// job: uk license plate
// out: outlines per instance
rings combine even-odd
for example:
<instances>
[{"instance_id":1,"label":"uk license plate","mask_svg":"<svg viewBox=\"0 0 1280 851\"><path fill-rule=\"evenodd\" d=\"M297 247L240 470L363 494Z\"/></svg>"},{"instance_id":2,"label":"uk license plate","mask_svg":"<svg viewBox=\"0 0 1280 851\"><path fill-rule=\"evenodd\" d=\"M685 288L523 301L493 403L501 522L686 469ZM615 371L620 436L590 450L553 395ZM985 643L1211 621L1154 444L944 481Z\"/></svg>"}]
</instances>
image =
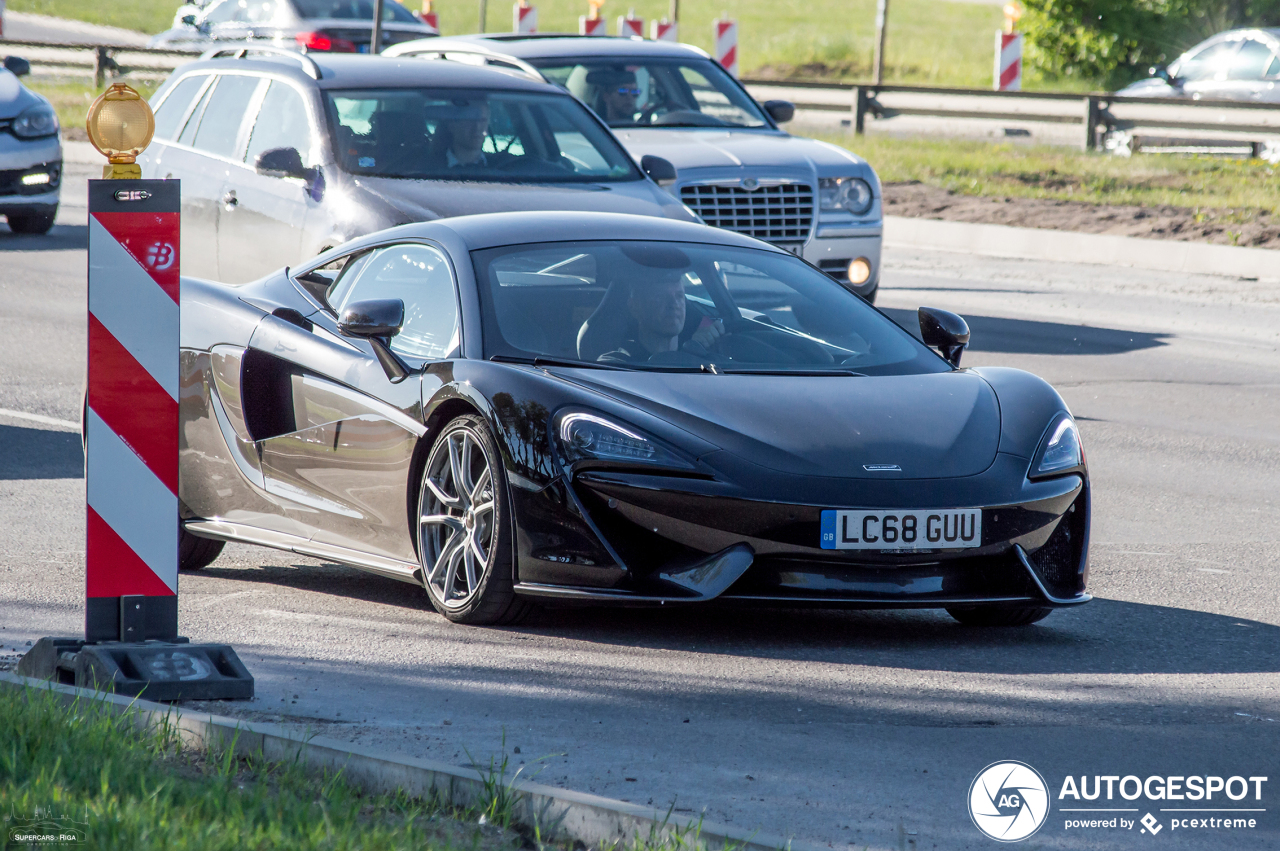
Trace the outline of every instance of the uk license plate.
<instances>
[{"instance_id":1,"label":"uk license plate","mask_svg":"<svg viewBox=\"0 0 1280 851\"><path fill-rule=\"evenodd\" d=\"M883 510L825 510L821 512L820 546L824 549L889 550L946 549L977 547L981 545L982 509L912 510L887 509Z\"/></svg>"}]
</instances>

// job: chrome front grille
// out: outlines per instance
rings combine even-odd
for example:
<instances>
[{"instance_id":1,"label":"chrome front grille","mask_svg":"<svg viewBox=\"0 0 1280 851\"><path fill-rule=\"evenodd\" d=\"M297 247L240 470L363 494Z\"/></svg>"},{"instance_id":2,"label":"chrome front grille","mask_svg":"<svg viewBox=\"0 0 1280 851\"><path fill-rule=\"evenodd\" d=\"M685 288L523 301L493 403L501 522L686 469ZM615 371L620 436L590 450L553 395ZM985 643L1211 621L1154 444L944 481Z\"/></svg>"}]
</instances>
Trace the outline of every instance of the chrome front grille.
<instances>
[{"instance_id":1,"label":"chrome front grille","mask_svg":"<svg viewBox=\"0 0 1280 851\"><path fill-rule=\"evenodd\" d=\"M811 230L814 212L814 192L811 186L800 183L782 183L749 190L733 184L696 184L683 186L680 190L681 200L697 213L709 225L726 229L768 241L807 240Z\"/></svg>"}]
</instances>

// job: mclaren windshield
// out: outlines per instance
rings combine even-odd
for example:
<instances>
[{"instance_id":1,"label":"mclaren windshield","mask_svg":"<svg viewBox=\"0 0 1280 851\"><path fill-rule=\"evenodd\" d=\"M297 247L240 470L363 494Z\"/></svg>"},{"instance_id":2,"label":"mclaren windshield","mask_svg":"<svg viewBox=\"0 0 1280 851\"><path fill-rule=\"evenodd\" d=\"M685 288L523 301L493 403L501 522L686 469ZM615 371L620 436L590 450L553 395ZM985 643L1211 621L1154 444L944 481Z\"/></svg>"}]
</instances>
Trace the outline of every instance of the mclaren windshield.
<instances>
[{"instance_id":1,"label":"mclaren windshield","mask_svg":"<svg viewBox=\"0 0 1280 851\"><path fill-rule=\"evenodd\" d=\"M495 359L619 369L682 370L711 373L908 374L948 371L948 365L900 327L827 276L789 255L766 250L686 243L627 241L578 241L510 246L472 252L483 308L484 356Z\"/></svg>"},{"instance_id":2,"label":"mclaren windshield","mask_svg":"<svg viewBox=\"0 0 1280 851\"><path fill-rule=\"evenodd\" d=\"M339 160L348 173L375 177L504 182L606 182L639 180L643 178L619 143L578 103L565 95L518 91L385 89L377 90L329 90L327 94Z\"/></svg>"},{"instance_id":3,"label":"mclaren windshield","mask_svg":"<svg viewBox=\"0 0 1280 851\"><path fill-rule=\"evenodd\" d=\"M612 127L656 126L683 127L695 126L769 128L771 124L755 103L718 64L710 60L668 60L636 57L631 59L597 58L528 60L550 81L564 88L588 105Z\"/></svg>"}]
</instances>

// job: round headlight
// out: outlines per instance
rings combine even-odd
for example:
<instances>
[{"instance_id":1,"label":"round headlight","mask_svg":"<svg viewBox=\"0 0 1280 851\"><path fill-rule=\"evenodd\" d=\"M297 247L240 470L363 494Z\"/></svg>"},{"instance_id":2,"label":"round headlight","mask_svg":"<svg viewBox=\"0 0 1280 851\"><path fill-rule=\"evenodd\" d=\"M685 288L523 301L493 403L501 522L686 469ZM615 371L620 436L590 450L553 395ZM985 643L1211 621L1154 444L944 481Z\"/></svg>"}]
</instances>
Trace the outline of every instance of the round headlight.
<instances>
[{"instance_id":1,"label":"round headlight","mask_svg":"<svg viewBox=\"0 0 1280 851\"><path fill-rule=\"evenodd\" d=\"M874 199L870 185L863 179L851 178L825 178L820 181L819 191L821 210L842 210L858 215L866 213L871 207Z\"/></svg>"},{"instance_id":2,"label":"round headlight","mask_svg":"<svg viewBox=\"0 0 1280 851\"><path fill-rule=\"evenodd\" d=\"M859 257L850 262L848 268L848 275L850 282L856 285L860 285L866 282L870 278L872 270L870 261L864 257Z\"/></svg>"},{"instance_id":3,"label":"round headlight","mask_svg":"<svg viewBox=\"0 0 1280 851\"><path fill-rule=\"evenodd\" d=\"M53 135L59 131L59 123L56 113L50 105L42 103L33 106L22 112L14 121L11 128L14 135L20 138L29 139Z\"/></svg>"}]
</instances>

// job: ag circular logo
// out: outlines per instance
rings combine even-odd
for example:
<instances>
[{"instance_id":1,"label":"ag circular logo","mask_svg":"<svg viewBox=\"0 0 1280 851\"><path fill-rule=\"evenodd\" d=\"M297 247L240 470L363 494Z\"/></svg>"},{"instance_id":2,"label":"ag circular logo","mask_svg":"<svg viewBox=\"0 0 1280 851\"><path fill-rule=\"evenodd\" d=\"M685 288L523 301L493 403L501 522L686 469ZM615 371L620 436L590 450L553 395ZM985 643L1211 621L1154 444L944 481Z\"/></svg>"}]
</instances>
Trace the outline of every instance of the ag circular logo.
<instances>
[{"instance_id":1,"label":"ag circular logo","mask_svg":"<svg viewBox=\"0 0 1280 851\"><path fill-rule=\"evenodd\" d=\"M997 841L1014 842L1026 839L1036 833L1048 817L1049 793L1043 777L1031 766L1017 761L1002 761L990 765L977 775L970 787L968 803L970 815L975 825L983 834Z\"/></svg>"}]
</instances>

